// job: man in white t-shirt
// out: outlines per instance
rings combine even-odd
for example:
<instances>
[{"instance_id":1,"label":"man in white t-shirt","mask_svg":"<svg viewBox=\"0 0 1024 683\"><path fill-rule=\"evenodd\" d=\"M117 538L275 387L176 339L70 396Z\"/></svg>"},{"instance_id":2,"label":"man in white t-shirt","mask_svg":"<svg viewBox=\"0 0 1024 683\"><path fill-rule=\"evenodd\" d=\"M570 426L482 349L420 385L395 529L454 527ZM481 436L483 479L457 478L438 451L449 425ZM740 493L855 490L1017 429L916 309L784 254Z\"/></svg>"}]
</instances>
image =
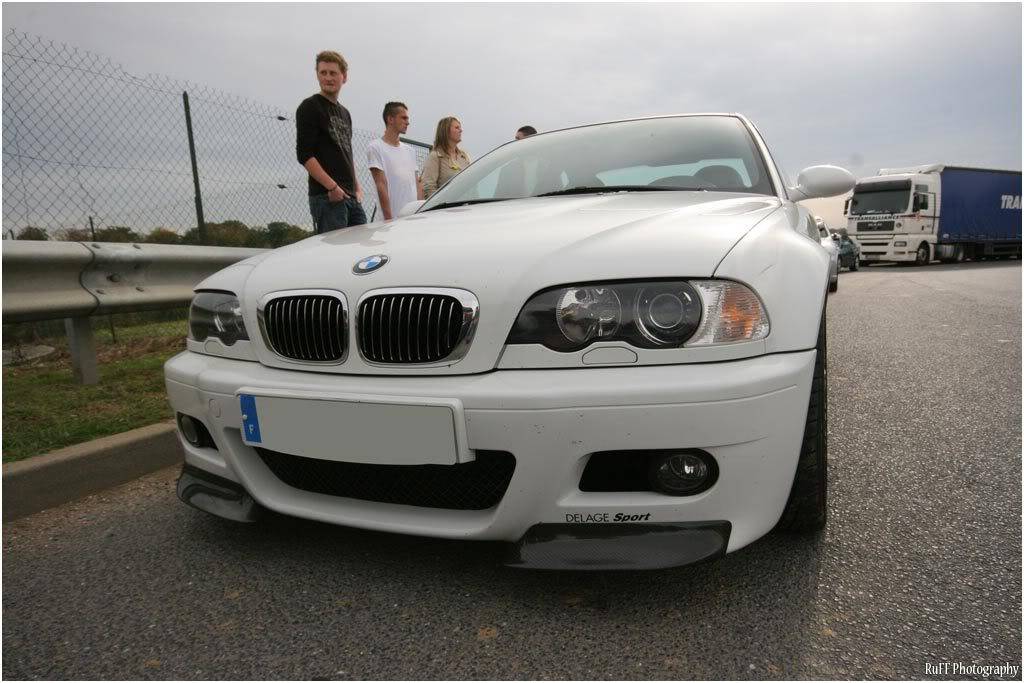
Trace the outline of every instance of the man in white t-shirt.
<instances>
[{"instance_id":1,"label":"man in white t-shirt","mask_svg":"<svg viewBox=\"0 0 1024 683\"><path fill-rule=\"evenodd\" d=\"M373 140L367 148L368 165L376 186L380 209L385 220L390 220L396 217L401 209L408 203L424 197L421 179L417 171L417 162L415 153L411 146L401 142L399 136L407 131L410 121L408 109L403 102L389 102L384 106L383 117L386 128L382 138Z\"/></svg>"}]
</instances>

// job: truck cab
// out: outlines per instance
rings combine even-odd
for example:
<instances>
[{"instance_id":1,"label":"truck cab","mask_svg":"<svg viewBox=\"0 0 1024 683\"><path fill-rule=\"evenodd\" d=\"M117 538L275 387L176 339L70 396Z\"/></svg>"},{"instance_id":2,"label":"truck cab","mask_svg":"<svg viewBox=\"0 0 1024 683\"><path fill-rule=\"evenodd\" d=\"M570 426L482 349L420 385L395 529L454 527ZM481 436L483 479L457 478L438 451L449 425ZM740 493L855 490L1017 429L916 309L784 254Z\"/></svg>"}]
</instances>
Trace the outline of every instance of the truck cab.
<instances>
[{"instance_id":1,"label":"truck cab","mask_svg":"<svg viewBox=\"0 0 1024 683\"><path fill-rule=\"evenodd\" d=\"M913 262L923 266L936 256L936 249L941 187L939 174L918 169L883 169L878 176L862 179L856 183L852 197L848 199L844 211L848 218L848 234L859 243L861 263L880 262Z\"/></svg>"}]
</instances>

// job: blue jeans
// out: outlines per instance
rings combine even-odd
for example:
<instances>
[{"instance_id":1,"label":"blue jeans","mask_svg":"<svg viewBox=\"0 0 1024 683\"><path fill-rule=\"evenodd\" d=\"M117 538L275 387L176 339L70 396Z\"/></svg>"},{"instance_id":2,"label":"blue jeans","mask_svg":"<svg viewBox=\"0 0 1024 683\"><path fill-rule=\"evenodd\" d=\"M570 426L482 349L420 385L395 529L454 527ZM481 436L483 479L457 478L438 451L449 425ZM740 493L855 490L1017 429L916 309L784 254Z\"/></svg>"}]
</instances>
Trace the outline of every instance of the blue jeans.
<instances>
[{"instance_id":1,"label":"blue jeans","mask_svg":"<svg viewBox=\"0 0 1024 683\"><path fill-rule=\"evenodd\" d=\"M339 229L367 223L367 218L364 210L357 200L351 196L340 202L331 202L326 194L309 196L309 204L314 226L314 234L320 234Z\"/></svg>"}]
</instances>

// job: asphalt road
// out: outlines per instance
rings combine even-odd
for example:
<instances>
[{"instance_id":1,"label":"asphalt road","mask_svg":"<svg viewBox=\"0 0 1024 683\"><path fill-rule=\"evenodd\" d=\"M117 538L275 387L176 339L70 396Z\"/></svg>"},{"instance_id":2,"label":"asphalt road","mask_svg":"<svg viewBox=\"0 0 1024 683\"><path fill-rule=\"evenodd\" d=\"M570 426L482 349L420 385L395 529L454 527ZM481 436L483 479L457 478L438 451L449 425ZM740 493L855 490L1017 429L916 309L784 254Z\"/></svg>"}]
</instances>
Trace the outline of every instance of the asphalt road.
<instances>
[{"instance_id":1,"label":"asphalt road","mask_svg":"<svg viewBox=\"0 0 1024 683\"><path fill-rule=\"evenodd\" d=\"M926 664L1021 664L1021 262L1011 261L920 268L874 267L843 275L829 305L830 523L826 533L811 539L771 535L736 553L703 565L648 573L554 574L503 569L500 546L396 536L273 517L262 526L234 526L182 505L172 494L176 472L165 471L97 496L3 525L3 678L261 678L486 679L525 678L619 679L742 678L981 678L977 675L927 675Z\"/></svg>"}]
</instances>

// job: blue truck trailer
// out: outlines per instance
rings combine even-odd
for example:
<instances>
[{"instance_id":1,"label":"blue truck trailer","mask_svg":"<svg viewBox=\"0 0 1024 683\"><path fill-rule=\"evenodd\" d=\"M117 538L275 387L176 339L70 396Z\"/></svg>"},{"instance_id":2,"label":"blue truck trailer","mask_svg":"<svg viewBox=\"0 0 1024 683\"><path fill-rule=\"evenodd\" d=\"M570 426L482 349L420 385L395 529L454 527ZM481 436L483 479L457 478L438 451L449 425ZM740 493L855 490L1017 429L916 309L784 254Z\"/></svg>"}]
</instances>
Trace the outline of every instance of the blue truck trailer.
<instances>
[{"instance_id":1,"label":"blue truck trailer","mask_svg":"<svg viewBox=\"0 0 1024 683\"><path fill-rule=\"evenodd\" d=\"M873 262L913 262L923 266L933 259L949 262L987 258L1021 258L1021 172L935 164L904 168L882 169L878 175L858 181L844 211L848 218L847 232L861 245L861 265Z\"/></svg>"}]
</instances>

